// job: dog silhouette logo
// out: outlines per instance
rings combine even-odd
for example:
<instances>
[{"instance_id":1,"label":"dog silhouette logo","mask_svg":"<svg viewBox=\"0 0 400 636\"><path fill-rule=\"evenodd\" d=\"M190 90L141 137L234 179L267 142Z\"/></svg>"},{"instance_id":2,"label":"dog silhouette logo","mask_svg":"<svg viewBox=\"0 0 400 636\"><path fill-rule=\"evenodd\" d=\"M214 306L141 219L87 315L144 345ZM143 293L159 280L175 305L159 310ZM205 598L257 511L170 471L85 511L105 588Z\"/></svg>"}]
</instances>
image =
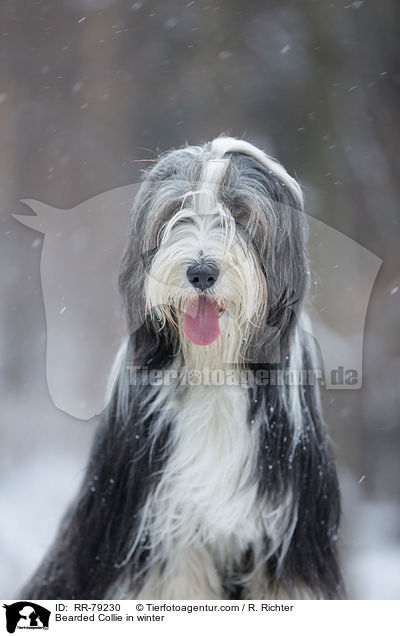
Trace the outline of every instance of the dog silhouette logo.
<instances>
[{"instance_id":1,"label":"dog silhouette logo","mask_svg":"<svg viewBox=\"0 0 400 636\"><path fill-rule=\"evenodd\" d=\"M6 611L6 625L8 633L13 634L16 629L48 629L50 616L51 612L47 609L37 604L30 601L21 601L8 605L4 604L3 606Z\"/></svg>"},{"instance_id":2,"label":"dog silhouette logo","mask_svg":"<svg viewBox=\"0 0 400 636\"><path fill-rule=\"evenodd\" d=\"M44 235L40 269L47 328L46 372L49 391L54 404L63 411L79 419L89 419L103 411L111 394L108 390L110 370L126 335L125 324L117 281L122 255L129 233L129 214L140 184L131 184L104 192L70 209L58 209L36 200L26 198L22 201L36 214L32 215L14 214L14 218L32 230L36 230ZM382 262L379 258L347 236L315 218L308 216L310 262L313 275L310 282L311 300L308 310L313 326L313 334L321 351L327 388L360 388L362 381L362 356L365 317L375 279ZM337 381L350 369L356 378L348 384ZM147 253L137 254L138 259L148 259Z\"/></svg>"}]
</instances>

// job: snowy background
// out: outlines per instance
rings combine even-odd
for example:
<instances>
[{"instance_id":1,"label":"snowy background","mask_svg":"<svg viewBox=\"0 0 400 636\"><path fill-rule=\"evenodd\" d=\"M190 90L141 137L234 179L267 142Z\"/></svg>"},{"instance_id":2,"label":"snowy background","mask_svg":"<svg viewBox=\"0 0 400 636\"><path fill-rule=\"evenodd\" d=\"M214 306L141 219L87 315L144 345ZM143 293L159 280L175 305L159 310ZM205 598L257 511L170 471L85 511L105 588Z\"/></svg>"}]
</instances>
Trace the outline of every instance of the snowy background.
<instances>
[{"instance_id":1,"label":"snowy background","mask_svg":"<svg viewBox=\"0 0 400 636\"><path fill-rule=\"evenodd\" d=\"M159 152L186 143L199 144L223 132L251 140L278 158L304 185L308 212L359 243L383 260L371 297L365 326L363 387L357 391L325 390L323 399L337 459L344 500L344 515L341 548L349 598L400 598L399 426L400 308L399 196L397 178L399 144L395 100L400 78L396 58L396 2L346 1L197 0L193 1L163 0L128 2L116 0L63 0L59 2L3 0L0 9L0 143L0 436L0 597L12 598L43 555L64 510L79 485L97 420L76 420L57 409L50 400L45 373L46 327L39 268L43 236L17 223L10 213L29 213L21 198L37 199L59 208L72 208L102 191L138 181L141 168ZM342 309L339 304L330 326L339 324Z\"/></svg>"}]
</instances>

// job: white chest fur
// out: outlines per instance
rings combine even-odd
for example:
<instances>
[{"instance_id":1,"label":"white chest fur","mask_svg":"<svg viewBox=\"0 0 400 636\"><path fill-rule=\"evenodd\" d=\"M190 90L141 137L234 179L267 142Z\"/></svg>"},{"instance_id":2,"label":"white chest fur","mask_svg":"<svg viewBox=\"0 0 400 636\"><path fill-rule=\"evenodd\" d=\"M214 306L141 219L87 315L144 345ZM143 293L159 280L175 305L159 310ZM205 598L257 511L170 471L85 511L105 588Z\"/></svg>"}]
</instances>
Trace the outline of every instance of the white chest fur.
<instances>
[{"instance_id":1,"label":"white chest fur","mask_svg":"<svg viewBox=\"0 0 400 636\"><path fill-rule=\"evenodd\" d=\"M224 562L229 554L241 554L253 542L258 539L261 531L261 520L257 514L257 485L254 478L256 443L254 430L248 424L248 401L246 389L236 386L194 386L189 388L181 401L174 401L174 420L171 453L165 470L152 499L150 518L150 530L154 555L161 552L165 558L178 551L195 545L207 546L218 561Z\"/></svg>"},{"instance_id":2,"label":"white chest fur","mask_svg":"<svg viewBox=\"0 0 400 636\"><path fill-rule=\"evenodd\" d=\"M258 483L255 474L258 448L256 423L248 423L248 394L245 388L238 386L201 386L189 387L183 395L168 387L161 387L153 398L151 410L159 413L158 426L163 427L166 421L173 421L168 459L156 488L143 508L141 529L136 541L140 541L140 534L146 529L150 546L150 558L146 567L147 575L139 588L130 588L130 594L137 598L223 598L221 575L228 570L233 570L251 544L259 573L268 556L264 551L264 537L269 537L270 554L277 551L282 555L287 548L284 537L290 540L291 532L289 514L292 494L287 492L277 506L270 506L267 494L261 499L257 496Z\"/></svg>"}]
</instances>

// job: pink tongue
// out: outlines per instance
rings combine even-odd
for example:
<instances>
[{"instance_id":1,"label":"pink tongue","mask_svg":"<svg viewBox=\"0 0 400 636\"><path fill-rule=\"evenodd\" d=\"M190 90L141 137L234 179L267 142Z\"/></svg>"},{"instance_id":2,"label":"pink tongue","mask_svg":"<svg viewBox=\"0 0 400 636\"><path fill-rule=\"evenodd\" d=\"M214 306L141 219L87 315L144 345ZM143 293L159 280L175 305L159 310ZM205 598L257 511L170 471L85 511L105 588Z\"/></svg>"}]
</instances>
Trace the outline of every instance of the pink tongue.
<instances>
[{"instance_id":1,"label":"pink tongue","mask_svg":"<svg viewBox=\"0 0 400 636\"><path fill-rule=\"evenodd\" d=\"M215 341L220 334L219 321L219 311L217 303L204 296L200 296L198 299L191 301L187 304L186 309L183 327L186 335L193 344L200 345L208 345Z\"/></svg>"}]
</instances>

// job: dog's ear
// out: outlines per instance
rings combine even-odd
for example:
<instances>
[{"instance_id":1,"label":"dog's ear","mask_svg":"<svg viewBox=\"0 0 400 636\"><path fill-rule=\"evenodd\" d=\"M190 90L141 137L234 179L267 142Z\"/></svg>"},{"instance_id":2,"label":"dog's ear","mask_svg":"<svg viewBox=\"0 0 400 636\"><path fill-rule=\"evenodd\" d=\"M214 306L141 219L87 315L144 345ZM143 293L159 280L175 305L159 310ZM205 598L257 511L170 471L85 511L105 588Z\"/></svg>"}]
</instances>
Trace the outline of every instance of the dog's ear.
<instances>
[{"instance_id":1,"label":"dog's ear","mask_svg":"<svg viewBox=\"0 0 400 636\"><path fill-rule=\"evenodd\" d=\"M273 204L276 217L274 221L277 231L277 235L269 240L265 248L261 251L260 260L265 276L267 287L267 303L263 321L255 335L258 351L253 351L253 360L259 362L274 363L283 360L285 356L289 355L294 334L299 324L309 283L309 269L306 245L306 234L305 229L306 223L303 212L282 204Z\"/></svg>"},{"instance_id":2,"label":"dog's ear","mask_svg":"<svg viewBox=\"0 0 400 636\"><path fill-rule=\"evenodd\" d=\"M302 208L296 207L297 203L293 196L277 183L275 179L271 185L272 210L275 232L263 255L263 261L267 276L268 292L268 310L266 318L269 327L277 330L282 347L287 350L303 309L303 305L309 283L309 269L307 249L307 221Z\"/></svg>"},{"instance_id":3,"label":"dog's ear","mask_svg":"<svg viewBox=\"0 0 400 636\"><path fill-rule=\"evenodd\" d=\"M291 177L279 163L250 144L227 138L219 138L212 144L222 152L231 152L231 169L229 176L233 189L237 180L236 188L245 201L248 196L249 216L249 224L246 231L257 255L267 285L267 304L260 329L265 332L256 334L257 345L268 351L268 359L260 359L260 353L252 360L260 362L272 362L276 360L278 346L286 354L300 314L308 284L309 272L307 253L307 222L303 209L303 199L300 186L296 180Z\"/></svg>"},{"instance_id":4,"label":"dog's ear","mask_svg":"<svg viewBox=\"0 0 400 636\"><path fill-rule=\"evenodd\" d=\"M122 257L118 282L120 292L124 302L127 321L127 326L129 334L137 332L145 322L145 302L144 285L147 271L152 254L146 248L143 241L144 240L148 209L151 198L151 194L148 180L146 176L134 199L131 210L127 239Z\"/></svg>"}]
</instances>

